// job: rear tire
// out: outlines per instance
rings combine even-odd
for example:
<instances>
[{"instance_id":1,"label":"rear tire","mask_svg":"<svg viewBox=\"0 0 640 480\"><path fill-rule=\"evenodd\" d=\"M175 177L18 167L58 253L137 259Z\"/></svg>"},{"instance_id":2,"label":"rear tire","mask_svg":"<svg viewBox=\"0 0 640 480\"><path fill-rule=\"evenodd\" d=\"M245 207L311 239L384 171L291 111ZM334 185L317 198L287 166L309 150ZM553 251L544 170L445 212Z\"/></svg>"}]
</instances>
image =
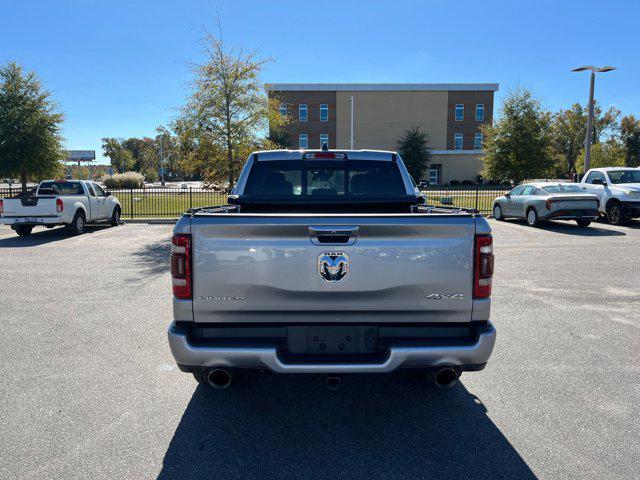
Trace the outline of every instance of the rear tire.
<instances>
[{"instance_id":1,"label":"rear tire","mask_svg":"<svg viewBox=\"0 0 640 480\"><path fill-rule=\"evenodd\" d=\"M626 220L624 216L624 212L621 204L617 203L612 203L607 209L607 219L609 222L611 224L619 226L624 224Z\"/></svg>"},{"instance_id":2,"label":"rear tire","mask_svg":"<svg viewBox=\"0 0 640 480\"><path fill-rule=\"evenodd\" d=\"M579 220L576 220L578 226L582 228L588 227L591 223L591 220L581 219L577 219Z\"/></svg>"},{"instance_id":3,"label":"rear tire","mask_svg":"<svg viewBox=\"0 0 640 480\"><path fill-rule=\"evenodd\" d=\"M26 237L30 236L32 232L33 226L17 225L15 228L15 231L19 237Z\"/></svg>"},{"instance_id":4,"label":"rear tire","mask_svg":"<svg viewBox=\"0 0 640 480\"><path fill-rule=\"evenodd\" d=\"M79 210L75 214L71 224L66 226L68 232L74 235L79 235L85 232L86 220L85 216L83 212Z\"/></svg>"},{"instance_id":5,"label":"rear tire","mask_svg":"<svg viewBox=\"0 0 640 480\"><path fill-rule=\"evenodd\" d=\"M494 204L493 213L494 219L498 221L504 221L504 216L502 215L502 211L500 205L496 204L495 206Z\"/></svg>"},{"instance_id":6,"label":"rear tire","mask_svg":"<svg viewBox=\"0 0 640 480\"><path fill-rule=\"evenodd\" d=\"M118 226L120 221L120 209L117 205L114 209L114 210L110 219L110 225L113 226Z\"/></svg>"},{"instance_id":7,"label":"rear tire","mask_svg":"<svg viewBox=\"0 0 640 480\"><path fill-rule=\"evenodd\" d=\"M538 215L536 210L532 206L527 212L526 221L529 226L534 227L538 226L539 224L539 220Z\"/></svg>"}]
</instances>

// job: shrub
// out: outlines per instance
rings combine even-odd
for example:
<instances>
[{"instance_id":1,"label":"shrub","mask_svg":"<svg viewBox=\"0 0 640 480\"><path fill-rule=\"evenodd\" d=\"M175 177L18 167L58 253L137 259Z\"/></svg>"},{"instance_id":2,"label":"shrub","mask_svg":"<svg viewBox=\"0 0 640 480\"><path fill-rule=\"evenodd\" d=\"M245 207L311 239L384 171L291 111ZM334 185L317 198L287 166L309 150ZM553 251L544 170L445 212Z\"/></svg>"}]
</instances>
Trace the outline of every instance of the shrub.
<instances>
[{"instance_id":1,"label":"shrub","mask_svg":"<svg viewBox=\"0 0 640 480\"><path fill-rule=\"evenodd\" d=\"M117 173L113 175L107 175L102 178L102 181L107 188L143 188L144 184L144 176L137 172L130 171L123 173Z\"/></svg>"}]
</instances>

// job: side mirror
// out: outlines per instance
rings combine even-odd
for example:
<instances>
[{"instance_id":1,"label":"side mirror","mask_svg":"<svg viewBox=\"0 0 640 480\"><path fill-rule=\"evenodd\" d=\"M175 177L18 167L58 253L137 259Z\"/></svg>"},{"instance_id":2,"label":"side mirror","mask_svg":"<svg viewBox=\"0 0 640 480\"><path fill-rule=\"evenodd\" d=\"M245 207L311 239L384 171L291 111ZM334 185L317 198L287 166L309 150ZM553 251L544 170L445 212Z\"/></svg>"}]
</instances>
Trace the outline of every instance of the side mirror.
<instances>
[{"instance_id":1,"label":"side mirror","mask_svg":"<svg viewBox=\"0 0 640 480\"><path fill-rule=\"evenodd\" d=\"M506 198L511 198L511 195L508 191L505 195Z\"/></svg>"},{"instance_id":2,"label":"side mirror","mask_svg":"<svg viewBox=\"0 0 640 480\"><path fill-rule=\"evenodd\" d=\"M110 191L106 191L105 194L106 198L107 197L111 196L111 192Z\"/></svg>"}]
</instances>

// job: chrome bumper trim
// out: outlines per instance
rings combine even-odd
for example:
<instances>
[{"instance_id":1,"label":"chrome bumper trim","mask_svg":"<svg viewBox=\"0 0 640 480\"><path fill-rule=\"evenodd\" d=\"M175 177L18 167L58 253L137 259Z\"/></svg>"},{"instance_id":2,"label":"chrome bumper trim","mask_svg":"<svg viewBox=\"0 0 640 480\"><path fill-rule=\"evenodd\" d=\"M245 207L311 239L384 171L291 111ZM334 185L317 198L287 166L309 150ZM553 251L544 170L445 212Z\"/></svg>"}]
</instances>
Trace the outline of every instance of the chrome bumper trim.
<instances>
[{"instance_id":1,"label":"chrome bumper trim","mask_svg":"<svg viewBox=\"0 0 640 480\"><path fill-rule=\"evenodd\" d=\"M442 365L472 365L483 364L487 362L493 350L496 337L496 331L492 324L490 330L482 333L474 344L468 345L417 347L392 347L386 360L381 363L340 363L318 364L282 363L274 347L211 347L195 346L189 343L185 333L172 328L173 324L168 331L168 339L173 356L178 364L196 367L224 366L230 368L265 368L277 373L377 373L390 372L403 367L428 367Z\"/></svg>"}]
</instances>

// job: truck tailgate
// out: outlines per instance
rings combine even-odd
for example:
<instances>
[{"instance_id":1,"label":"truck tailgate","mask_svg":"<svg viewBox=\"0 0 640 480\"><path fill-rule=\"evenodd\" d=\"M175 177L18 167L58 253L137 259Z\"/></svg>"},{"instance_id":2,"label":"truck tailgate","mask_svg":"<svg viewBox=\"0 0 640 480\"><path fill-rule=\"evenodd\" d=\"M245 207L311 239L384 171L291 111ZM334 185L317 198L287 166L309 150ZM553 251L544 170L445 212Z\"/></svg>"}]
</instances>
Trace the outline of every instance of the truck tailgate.
<instances>
[{"instance_id":1,"label":"truck tailgate","mask_svg":"<svg viewBox=\"0 0 640 480\"><path fill-rule=\"evenodd\" d=\"M251 323L264 322L385 322L466 322L471 321L475 219L472 215L441 215L419 214L341 216L337 215L278 215L214 214L193 216L191 224L193 243L193 312L195 322ZM320 270L329 267L335 258L347 264L348 273L338 281L322 277ZM350 231L349 238L339 236Z\"/></svg>"},{"instance_id":2,"label":"truck tailgate","mask_svg":"<svg viewBox=\"0 0 640 480\"><path fill-rule=\"evenodd\" d=\"M50 196L42 197L30 196L10 198L3 199L3 204L4 216L25 216L32 217L56 215L56 197Z\"/></svg>"}]
</instances>

